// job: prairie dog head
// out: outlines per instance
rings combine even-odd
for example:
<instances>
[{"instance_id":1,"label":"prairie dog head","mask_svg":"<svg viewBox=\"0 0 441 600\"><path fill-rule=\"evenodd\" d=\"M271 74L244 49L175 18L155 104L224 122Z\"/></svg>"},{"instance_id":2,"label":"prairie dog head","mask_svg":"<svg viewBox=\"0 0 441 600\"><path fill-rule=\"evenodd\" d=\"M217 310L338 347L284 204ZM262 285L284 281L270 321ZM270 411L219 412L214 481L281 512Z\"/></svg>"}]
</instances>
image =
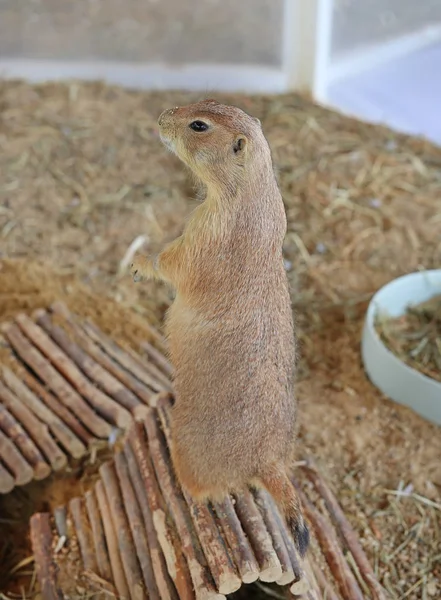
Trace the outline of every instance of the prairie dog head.
<instances>
[{"instance_id":1,"label":"prairie dog head","mask_svg":"<svg viewBox=\"0 0 441 600\"><path fill-rule=\"evenodd\" d=\"M262 168L265 162L271 164L270 152L258 119L250 116L238 108L221 104L213 100L205 100L201 102L183 107L178 107L164 111L158 119L160 134L162 142L185 163L203 183L213 187L222 182L227 185L237 184L239 180L251 176L255 168Z\"/></svg>"}]
</instances>

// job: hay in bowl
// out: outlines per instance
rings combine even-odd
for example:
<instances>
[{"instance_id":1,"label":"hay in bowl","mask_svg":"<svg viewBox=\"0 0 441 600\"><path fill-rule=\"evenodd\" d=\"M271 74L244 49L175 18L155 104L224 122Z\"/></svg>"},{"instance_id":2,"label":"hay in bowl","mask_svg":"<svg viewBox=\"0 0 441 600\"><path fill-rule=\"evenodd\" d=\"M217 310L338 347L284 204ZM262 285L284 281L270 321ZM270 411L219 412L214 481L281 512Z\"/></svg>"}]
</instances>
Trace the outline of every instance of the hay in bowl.
<instances>
[{"instance_id":1,"label":"hay in bowl","mask_svg":"<svg viewBox=\"0 0 441 600\"><path fill-rule=\"evenodd\" d=\"M411 304L402 316L393 318L382 315L377 315L375 327L381 339L388 349L409 366L429 377L441 382L441 293L426 301L415 305Z\"/></svg>"},{"instance_id":2,"label":"hay in bowl","mask_svg":"<svg viewBox=\"0 0 441 600\"><path fill-rule=\"evenodd\" d=\"M379 290L371 300L366 316L362 341L362 357L365 370L370 379L381 392L393 400L411 408L425 418L441 425L441 380L438 366L440 345L438 320L440 312L441 284L441 269L415 272L395 279Z\"/></svg>"}]
</instances>

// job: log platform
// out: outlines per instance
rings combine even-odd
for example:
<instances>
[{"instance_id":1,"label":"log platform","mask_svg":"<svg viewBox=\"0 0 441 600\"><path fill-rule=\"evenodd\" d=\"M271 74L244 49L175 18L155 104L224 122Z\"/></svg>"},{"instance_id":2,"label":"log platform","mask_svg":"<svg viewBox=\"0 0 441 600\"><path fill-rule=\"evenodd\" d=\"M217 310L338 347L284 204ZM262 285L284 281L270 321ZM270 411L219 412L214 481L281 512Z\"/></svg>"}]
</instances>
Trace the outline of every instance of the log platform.
<instances>
[{"instance_id":1,"label":"log platform","mask_svg":"<svg viewBox=\"0 0 441 600\"><path fill-rule=\"evenodd\" d=\"M356 535L333 494L313 463L305 460L298 464L293 481L301 497L311 529L311 548L304 561L299 558L290 533L273 499L266 491L250 489L240 495L227 497L220 503L197 503L183 492L174 474L170 458L169 422L172 397L170 393L161 393L129 429L125 442L112 459L101 466L99 480L83 497L72 499L67 506L58 508L54 514L42 513L32 516L31 533L38 577L47 600L78 598L107 598L175 600L220 600L234 594L242 586L260 582L285 586L293 598L309 600L386 600L387 596L378 582Z\"/></svg>"},{"instance_id":2,"label":"log platform","mask_svg":"<svg viewBox=\"0 0 441 600\"><path fill-rule=\"evenodd\" d=\"M164 355L164 340L152 329L152 343L143 343L144 357L115 343L89 321L82 321L58 303L45 310L39 310L31 317L22 314L2 327L5 347L11 352L8 362L0 367L0 494L64 468L70 459L78 459L119 432L124 436L112 460L101 465L97 482L87 493L50 513L36 513L30 521L31 537L41 594L45 600L83 598L142 600L220 600L253 583L284 585L294 598L313 600L385 600L387 596L381 588L356 536L337 501L311 460L299 461L293 481L299 492L311 530L312 543L305 561L300 560L284 520L269 493L252 489L214 504L197 502L183 492L175 476L170 457L170 413L173 401L170 365Z\"/></svg>"}]
</instances>

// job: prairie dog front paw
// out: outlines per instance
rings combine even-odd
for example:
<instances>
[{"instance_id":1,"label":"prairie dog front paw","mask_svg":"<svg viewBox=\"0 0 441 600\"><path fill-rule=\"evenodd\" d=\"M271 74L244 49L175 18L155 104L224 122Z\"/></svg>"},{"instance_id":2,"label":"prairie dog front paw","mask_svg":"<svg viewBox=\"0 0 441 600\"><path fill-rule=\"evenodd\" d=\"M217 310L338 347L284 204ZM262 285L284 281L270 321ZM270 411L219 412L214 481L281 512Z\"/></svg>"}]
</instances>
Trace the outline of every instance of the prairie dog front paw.
<instances>
[{"instance_id":1,"label":"prairie dog front paw","mask_svg":"<svg viewBox=\"0 0 441 600\"><path fill-rule=\"evenodd\" d=\"M147 279L150 271L149 266L151 262L148 258L144 256L139 255L134 257L133 261L130 266L130 273L135 283Z\"/></svg>"}]
</instances>

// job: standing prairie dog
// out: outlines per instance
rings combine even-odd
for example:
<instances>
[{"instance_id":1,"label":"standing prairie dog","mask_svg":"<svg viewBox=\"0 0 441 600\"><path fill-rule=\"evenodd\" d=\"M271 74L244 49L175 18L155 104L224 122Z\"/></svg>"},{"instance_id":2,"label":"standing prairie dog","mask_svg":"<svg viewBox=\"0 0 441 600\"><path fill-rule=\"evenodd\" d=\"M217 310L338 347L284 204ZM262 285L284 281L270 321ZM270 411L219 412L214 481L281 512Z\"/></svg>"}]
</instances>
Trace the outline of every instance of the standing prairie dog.
<instances>
[{"instance_id":1,"label":"standing prairie dog","mask_svg":"<svg viewBox=\"0 0 441 600\"><path fill-rule=\"evenodd\" d=\"M172 414L172 458L180 483L195 498L219 498L248 484L265 486L283 509L301 555L305 554L309 541L309 534L295 490L288 476L295 438L296 403L293 391L295 348L292 311L282 253L282 245L286 230L286 214L274 173L270 150L259 121L237 108L206 100L196 104L167 110L159 118L160 135L164 144L186 164L205 188L205 199L191 215L182 234L153 259L136 256L130 270L135 280L158 278L175 287L176 295L166 319L166 332L169 340L170 356L175 371L174 384L176 399Z\"/></svg>"}]
</instances>

